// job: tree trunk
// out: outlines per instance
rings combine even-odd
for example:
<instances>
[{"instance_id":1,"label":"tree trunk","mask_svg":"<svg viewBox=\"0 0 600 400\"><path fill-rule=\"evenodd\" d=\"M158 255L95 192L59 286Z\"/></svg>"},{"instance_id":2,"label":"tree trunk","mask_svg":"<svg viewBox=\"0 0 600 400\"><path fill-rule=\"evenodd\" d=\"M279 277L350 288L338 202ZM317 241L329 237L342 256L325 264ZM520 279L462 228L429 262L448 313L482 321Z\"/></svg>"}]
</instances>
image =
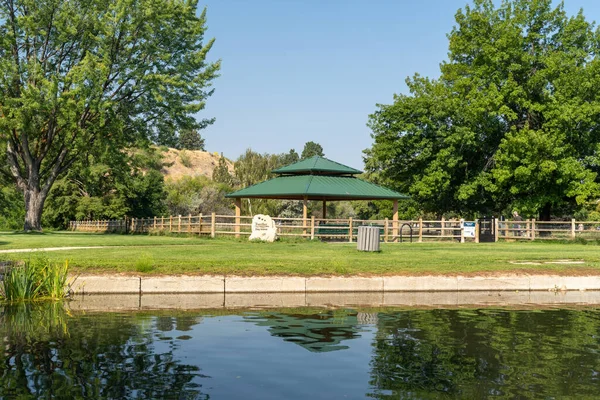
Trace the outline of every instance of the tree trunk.
<instances>
[{"instance_id":1,"label":"tree trunk","mask_svg":"<svg viewBox=\"0 0 600 400\"><path fill-rule=\"evenodd\" d=\"M41 219L44 203L46 199L46 195L36 188L31 188L27 187L24 192L25 207L26 215L25 213L24 231L42 231L41 223Z\"/></svg>"},{"instance_id":2,"label":"tree trunk","mask_svg":"<svg viewBox=\"0 0 600 400\"><path fill-rule=\"evenodd\" d=\"M551 203L546 203L540 212L539 220L542 221L550 221L551 219L552 205Z\"/></svg>"}]
</instances>

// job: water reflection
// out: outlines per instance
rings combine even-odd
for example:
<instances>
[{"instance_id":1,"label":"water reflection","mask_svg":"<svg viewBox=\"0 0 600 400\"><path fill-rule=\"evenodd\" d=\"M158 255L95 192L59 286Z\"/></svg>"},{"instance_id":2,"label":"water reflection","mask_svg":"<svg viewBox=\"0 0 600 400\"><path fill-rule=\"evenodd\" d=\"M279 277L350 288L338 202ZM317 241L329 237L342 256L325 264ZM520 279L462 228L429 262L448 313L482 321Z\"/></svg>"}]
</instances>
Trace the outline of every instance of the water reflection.
<instances>
[{"instance_id":1,"label":"water reflection","mask_svg":"<svg viewBox=\"0 0 600 400\"><path fill-rule=\"evenodd\" d=\"M0 318L0 335L3 339L4 347L0 359L0 398L169 398L184 399L209 398L201 392L201 385L192 380L197 377L203 377L198 366L184 364L174 358L172 347L166 351L156 351L151 330L142 328L152 322L151 316L142 315L131 318L116 314L91 315L71 318L60 303L49 304L25 305L3 309Z\"/></svg>"},{"instance_id":2,"label":"water reflection","mask_svg":"<svg viewBox=\"0 0 600 400\"><path fill-rule=\"evenodd\" d=\"M356 311L340 309L341 310L330 310L319 312L309 311L305 314L296 313L288 314L277 312L263 312L245 316L246 320L260 326L268 327L268 331L272 336L281 338L285 341L295 343L309 351L318 353L348 349L347 345L341 345L342 341L359 338L362 330L359 315Z\"/></svg>"},{"instance_id":3,"label":"water reflection","mask_svg":"<svg viewBox=\"0 0 600 400\"><path fill-rule=\"evenodd\" d=\"M164 398L171 399L246 398L268 399L339 398L525 398L596 397L600 384L600 313L595 309L527 311L488 309L381 310L321 309L266 310L250 312L219 310L157 312L72 314L59 303L0 308L0 398Z\"/></svg>"},{"instance_id":4,"label":"water reflection","mask_svg":"<svg viewBox=\"0 0 600 400\"><path fill-rule=\"evenodd\" d=\"M406 312L380 315L372 362L371 385L375 388L372 398L425 398L445 395L462 398L485 398L492 396L511 398L549 398L572 395L594 397L598 394L600 365L599 346L600 320L597 311L562 310L532 311L474 310L415 310Z\"/></svg>"}]
</instances>

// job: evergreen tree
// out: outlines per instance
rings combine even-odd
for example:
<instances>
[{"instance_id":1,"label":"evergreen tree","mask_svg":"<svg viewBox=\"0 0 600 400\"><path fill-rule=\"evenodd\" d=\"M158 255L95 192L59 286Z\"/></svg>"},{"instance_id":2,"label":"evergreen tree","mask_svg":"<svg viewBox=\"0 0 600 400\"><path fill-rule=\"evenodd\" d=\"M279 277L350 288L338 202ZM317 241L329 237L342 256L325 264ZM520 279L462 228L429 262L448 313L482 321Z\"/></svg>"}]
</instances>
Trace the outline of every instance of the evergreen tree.
<instances>
[{"instance_id":1,"label":"evergreen tree","mask_svg":"<svg viewBox=\"0 0 600 400\"><path fill-rule=\"evenodd\" d=\"M205 139L201 137L200 133L194 129L192 130L183 130L179 135L177 149L195 150L205 150Z\"/></svg>"},{"instance_id":2,"label":"evergreen tree","mask_svg":"<svg viewBox=\"0 0 600 400\"><path fill-rule=\"evenodd\" d=\"M218 164L213 171L212 178L214 182L221 183L231 187L234 183L234 178L229 172L229 171L225 157L221 153L221 157L219 159Z\"/></svg>"},{"instance_id":3,"label":"evergreen tree","mask_svg":"<svg viewBox=\"0 0 600 400\"><path fill-rule=\"evenodd\" d=\"M302 159L306 159L315 156L319 156L324 157L323 149L321 145L315 142L312 141L306 142L303 150L301 156Z\"/></svg>"}]
</instances>

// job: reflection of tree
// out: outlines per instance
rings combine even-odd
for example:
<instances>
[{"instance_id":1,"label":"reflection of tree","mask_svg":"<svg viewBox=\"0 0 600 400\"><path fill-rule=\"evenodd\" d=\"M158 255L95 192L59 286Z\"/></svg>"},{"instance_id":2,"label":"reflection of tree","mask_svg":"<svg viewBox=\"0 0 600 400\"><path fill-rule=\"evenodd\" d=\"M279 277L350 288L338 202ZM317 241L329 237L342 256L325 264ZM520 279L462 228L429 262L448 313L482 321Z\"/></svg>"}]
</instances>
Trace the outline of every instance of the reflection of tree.
<instances>
[{"instance_id":1,"label":"reflection of tree","mask_svg":"<svg viewBox=\"0 0 600 400\"><path fill-rule=\"evenodd\" d=\"M0 398L120 398L170 398L183 399L209 398L200 391L201 385L193 382L194 378L202 377L198 367L182 364L174 356L172 347L166 352L159 352L154 344L151 330L142 328L143 324L151 323L151 317L134 318L115 314L100 314L84 316L75 319L66 317L63 310L57 324L47 324L48 319L34 320L20 316L25 312L31 317L46 315L41 308L50 306L36 306L38 311L32 312L30 306L22 310L5 309L0 319L0 337L4 338L4 348L0 358ZM17 322L21 321L28 321L24 333ZM31 329L32 325L43 327L36 331Z\"/></svg>"},{"instance_id":2,"label":"reflection of tree","mask_svg":"<svg viewBox=\"0 0 600 400\"><path fill-rule=\"evenodd\" d=\"M600 360L596 355L600 350L600 322L598 314L574 310L554 310L539 312L528 312L493 310L413 310L400 313L379 315L377 339L374 344L371 379L375 391L368 396L378 398L438 398L446 396L464 398L486 398L492 395L504 398L541 398L568 396L595 397L600 380L595 371L600 371Z\"/></svg>"},{"instance_id":3,"label":"reflection of tree","mask_svg":"<svg viewBox=\"0 0 600 400\"><path fill-rule=\"evenodd\" d=\"M295 343L312 352L324 352L347 349L349 347L339 344L343 341L360 337L356 312L350 312L342 310L308 314L287 314L272 312L263 312L259 314L245 317L245 318L259 326L267 326L272 336L281 337L286 341Z\"/></svg>"}]
</instances>

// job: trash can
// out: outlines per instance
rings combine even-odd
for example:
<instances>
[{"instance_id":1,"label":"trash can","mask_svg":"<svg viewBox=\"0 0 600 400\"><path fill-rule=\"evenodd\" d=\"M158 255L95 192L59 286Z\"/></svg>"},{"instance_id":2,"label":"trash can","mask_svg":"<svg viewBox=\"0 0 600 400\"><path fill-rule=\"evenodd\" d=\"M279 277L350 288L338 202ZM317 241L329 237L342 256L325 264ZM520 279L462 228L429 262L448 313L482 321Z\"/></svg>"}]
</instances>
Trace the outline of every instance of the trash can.
<instances>
[{"instance_id":1,"label":"trash can","mask_svg":"<svg viewBox=\"0 0 600 400\"><path fill-rule=\"evenodd\" d=\"M357 247L358 251L363 251L380 252L380 228L376 226L358 226Z\"/></svg>"}]
</instances>

